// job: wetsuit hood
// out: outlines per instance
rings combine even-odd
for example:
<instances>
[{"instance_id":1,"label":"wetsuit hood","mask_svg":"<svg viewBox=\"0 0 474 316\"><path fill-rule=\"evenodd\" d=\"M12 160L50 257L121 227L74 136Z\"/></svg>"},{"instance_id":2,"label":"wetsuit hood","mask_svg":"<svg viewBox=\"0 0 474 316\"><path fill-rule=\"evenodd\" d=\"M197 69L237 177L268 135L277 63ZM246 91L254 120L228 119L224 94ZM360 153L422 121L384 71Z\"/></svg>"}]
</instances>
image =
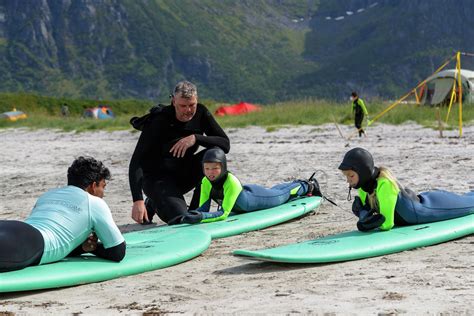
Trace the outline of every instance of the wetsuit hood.
<instances>
[{"instance_id":1,"label":"wetsuit hood","mask_svg":"<svg viewBox=\"0 0 474 316\"><path fill-rule=\"evenodd\" d=\"M356 172L359 176L359 180L355 187L356 189L361 188L365 191L371 193L376 185L376 179L379 174L378 168L374 166L373 156L366 150L362 148L357 147L350 150L346 153L342 161L339 166L339 170L352 170Z\"/></svg>"},{"instance_id":2,"label":"wetsuit hood","mask_svg":"<svg viewBox=\"0 0 474 316\"><path fill-rule=\"evenodd\" d=\"M226 156L223 150L217 147L216 148L212 148L207 150L204 155L203 158L202 163L203 173L204 171L204 163L207 162L217 162L221 164L221 174L213 181L210 182L214 184L222 182L220 180L224 179L226 178L228 173Z\"/></svg>"}]
</instances>

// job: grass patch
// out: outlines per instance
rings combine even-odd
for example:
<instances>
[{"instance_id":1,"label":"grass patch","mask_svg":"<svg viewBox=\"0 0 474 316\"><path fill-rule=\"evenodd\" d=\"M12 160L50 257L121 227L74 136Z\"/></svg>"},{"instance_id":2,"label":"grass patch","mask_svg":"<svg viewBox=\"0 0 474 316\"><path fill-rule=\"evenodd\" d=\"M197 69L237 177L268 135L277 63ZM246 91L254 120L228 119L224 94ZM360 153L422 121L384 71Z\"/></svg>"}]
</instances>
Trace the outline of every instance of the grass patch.
<instances>
[{"instance_id":1,"label":"grass patch","mask_svg":"<svg viewBox=\"0 0 474 316\"><path fill-rule=\"evenodd\" d=\"M318 125L335 122L339 124L352 125L353 121L350 103L344 104L313 100L307 101L289 102L265 106L261 112L250 113L244 116L224 117L218 118L221 125L225 127L243 127L252 125L256 125L266 127L268 131L275 130L287 125L295 126L300 125ZM425 106L418 106L414 104L401 104L390 111L375 121L375 123L400 124L411 121L415 122L423 126L438 129L438 121L436 117L436 108ZM377 102L379 103L368 104L369 116L372 119L390 105L388 102ZM472 124L474 121L474 105L466 105L463 109L463 124ZM458 124L458 106L457 104L452 108L446 128L457 128ZM447 108L441 108L440 113L443 123L446 117Z\"/></svg>"},{"instance_id":2,"label":"grass patch","mask_svg":"<svg viewBox=\"0 0 474 316\"><path fill-rule=\"evenodd\" d=\"M85 131L104 130L108 131L130 129L129 120L132 116L144 115L153 104L151 101L133 100L100 101L88 100L58 99L31 95L19 95L9 94L0 96L0 112L9 111L14 107L27 113L28 119L12 122L0 118L0 128L25 127L33 129L48 128L80 132ZM269 132L290 126L307 125L317 126L322 124L336 122L343 125L353 125L350 103L337 103L310 99L298 101L280 103L263 106L262 111L240 116L215 117L224 128L240 128L248 126L262 126ZM436 108L411 104L401 104L396 107L377 120L376 123L399 124L412 121L426 127L438 129L438 122L436 116ZM106 120L96 120L82 118L82 113L85 108L92 107L100 104L107 104L111 106L116 115L116 119ZM390 105L389 102L367 102L370 119L374 117ZM458 125L459 106L455 104L452 109L445 129L456 129ZM463 124L472 124L474 120L474 104L463 106ZM67 103L70 110L70 117L64 117L60 116L60 107L63 103ZM212 113L221 103L204 100ZM440 113L444 123L447 113L447 108L441 108Z\"/></svg>"}]
</instances>

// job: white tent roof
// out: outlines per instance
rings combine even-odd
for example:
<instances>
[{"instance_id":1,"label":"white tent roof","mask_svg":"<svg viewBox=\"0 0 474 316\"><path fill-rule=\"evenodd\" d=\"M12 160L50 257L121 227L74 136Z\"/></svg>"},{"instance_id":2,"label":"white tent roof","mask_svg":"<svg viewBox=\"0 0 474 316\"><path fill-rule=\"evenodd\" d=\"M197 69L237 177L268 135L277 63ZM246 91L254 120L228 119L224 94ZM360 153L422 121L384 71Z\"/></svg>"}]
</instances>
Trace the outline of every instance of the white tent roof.
<instances>
[{"instance_id":1,"label":"white tent roof","mask_svg":"<svg viewBox=\"0 0 474 316\"><path fill-rule=\"evenodd\" d=\"M449 70L444 70L433 75L428 78L427 81L432 81L433 79L442 78L454 78L456 74L456 69L447 69ZM461 79L464 83L467 79L468 80L473 84L474 84L474 71L469 70L461 69Z\"/></svg>"},{"instance_id":2,"label":"white tent roof","mask_svg":"<svg viewBox=\"0 0 474 316\"><path fill-rule=\"evenodd\" d=\"M428 97L428 93L425 93L422 100L422 103L433 104L438 104L442 102L448 95L452 91L453 85L453 81L457 73L456 69L448 69L435 74L431 76L427 79L427 84L433 87L429 96ZM462 91L467 92L465 101L470 102L474 102L474 71L461 69L461 80L464 87L467 87L467 90Z\"/></svg>"}]
</instances>

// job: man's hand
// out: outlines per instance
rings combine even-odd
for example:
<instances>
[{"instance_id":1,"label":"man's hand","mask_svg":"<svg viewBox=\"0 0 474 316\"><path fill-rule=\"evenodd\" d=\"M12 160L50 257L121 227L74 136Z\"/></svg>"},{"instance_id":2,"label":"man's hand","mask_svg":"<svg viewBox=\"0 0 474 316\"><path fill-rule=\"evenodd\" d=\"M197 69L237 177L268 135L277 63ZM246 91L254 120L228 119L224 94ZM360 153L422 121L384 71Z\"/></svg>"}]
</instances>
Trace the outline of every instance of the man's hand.
<instances>
[{"instance_id":1,"label":"man's hand","mask_svg":"<svg viewBox=\"0 0 474 316\"><path fill-rule=\"evenodd\" d=\"M195 135L190 135L188 136L183 138L176 142L170 150L171 154L172 153L173 157L177 157L179 158L184 157L185 154L187 149L191 147L196 143L196 139Z\"/></svg>"},{"instance_id":2,"label":"man's hand","mask_svg":"<svg viewBox=\"0 0 474 316\"><path fill-rule=\"evenodd\" d=\"M84 252L90 252L94 251L97 247L98 238L97 237L95 233L91 233L84 243L82 244L82 248Z\"/></svg>"},{"instance_id":3,"label":"man's hand","mask_svg":"<svg viewBox=\"0 0 474 316\"><path fill-rule=\"evenodd\" d=\"M136 222L140 224L142 224L144 221L147 222L149 221L144 202L143 200L138 200L133 203L132 212L132 219Z\"/></svg>"}]
</instances>

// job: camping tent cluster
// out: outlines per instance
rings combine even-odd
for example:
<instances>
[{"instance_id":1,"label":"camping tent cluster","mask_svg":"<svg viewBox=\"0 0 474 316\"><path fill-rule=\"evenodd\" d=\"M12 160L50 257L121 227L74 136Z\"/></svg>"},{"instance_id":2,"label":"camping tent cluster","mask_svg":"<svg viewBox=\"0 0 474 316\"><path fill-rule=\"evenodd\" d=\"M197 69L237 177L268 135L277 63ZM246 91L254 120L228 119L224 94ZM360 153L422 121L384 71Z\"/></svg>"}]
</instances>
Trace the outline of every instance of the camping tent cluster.
<instances>
[{"instance_id":1,"label":"camping tent cluster","mask_svg":"<svg viewBox=\"0 0 474 316\"><path fill-rule=\"evenodd\" d=\"M0 118L5 119L9 121L16 121L22 119L26 119L27 117L27 116L24 112L20 111L18 111L15 109L12 111L5 112L1 114L0 113Z\"/></svg>"},{"instance_id":2,"label":"camping tent cluster","mask_svg":"<svg viewBox=\"0 0 474 316\"><path fill-rule=\"evenodd\" d=\"M87 118L100 119L111 119L115 117L115 116L110 107L105 105L100 105L98 106L93 108L89 108L85 110L84 111L83 116Z\"/></svg>"}]
</instances>

